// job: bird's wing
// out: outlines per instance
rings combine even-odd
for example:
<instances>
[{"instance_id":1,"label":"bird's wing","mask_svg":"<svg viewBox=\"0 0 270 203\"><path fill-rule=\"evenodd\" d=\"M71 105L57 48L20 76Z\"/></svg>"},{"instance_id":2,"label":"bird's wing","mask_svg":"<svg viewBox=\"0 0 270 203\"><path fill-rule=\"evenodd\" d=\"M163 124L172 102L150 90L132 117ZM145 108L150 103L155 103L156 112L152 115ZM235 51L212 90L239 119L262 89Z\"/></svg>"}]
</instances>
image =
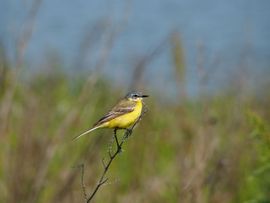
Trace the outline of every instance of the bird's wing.
<instances>
[{"instance_id":1,"label":"bird's wing","mask_svg":"<svg viewBox=\"0 0 270 203\"><path fill-rule=\"evenodd\" d=\"M126 100L122 100L116 104L112 109L110 112L109 112L94 124L94 127L100 125L113 119L120 116L133 111L136 105L136 103L132 101Z\"/></svg>"}]
</instances>

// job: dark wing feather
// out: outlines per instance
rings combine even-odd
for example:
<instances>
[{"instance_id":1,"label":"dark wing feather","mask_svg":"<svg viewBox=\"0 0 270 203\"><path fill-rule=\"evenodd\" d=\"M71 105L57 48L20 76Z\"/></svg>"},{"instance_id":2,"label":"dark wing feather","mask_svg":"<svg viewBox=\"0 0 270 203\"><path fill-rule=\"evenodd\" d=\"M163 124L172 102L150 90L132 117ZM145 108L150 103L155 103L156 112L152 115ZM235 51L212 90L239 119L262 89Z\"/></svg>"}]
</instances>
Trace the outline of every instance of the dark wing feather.
<instances>
[{"instance_id":1,"label":"dark wing feather","mask_svg":"<svg viewBox=\"0 0 270 203\"><path fill-rule=\"evenodd\" d=\"M102 124L111 120L124 114L129 113L133 111L136 105L136 103L132 101L126 100L122 100L116 104L112 109L110 112L109 112L94 124L94 127Z\"/></svg>"}]
</instances>

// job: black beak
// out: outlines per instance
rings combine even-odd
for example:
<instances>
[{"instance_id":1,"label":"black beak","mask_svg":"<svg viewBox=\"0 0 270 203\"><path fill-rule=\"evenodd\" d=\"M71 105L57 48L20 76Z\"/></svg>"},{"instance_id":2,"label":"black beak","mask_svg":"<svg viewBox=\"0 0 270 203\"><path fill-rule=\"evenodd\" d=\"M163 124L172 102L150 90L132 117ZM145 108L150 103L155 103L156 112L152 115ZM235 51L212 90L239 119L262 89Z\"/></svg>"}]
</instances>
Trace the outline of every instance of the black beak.
<instances>
[{"instance_id":1,"label":"black beak","mask_svg":"<svg viewBox=\"0 0 270 203\"><path fill-rule=\"evenodd\" d=\"M150 96L148 95L142 95L141 97L143 98L148 97Z\"/></svg>"}]
</instances>

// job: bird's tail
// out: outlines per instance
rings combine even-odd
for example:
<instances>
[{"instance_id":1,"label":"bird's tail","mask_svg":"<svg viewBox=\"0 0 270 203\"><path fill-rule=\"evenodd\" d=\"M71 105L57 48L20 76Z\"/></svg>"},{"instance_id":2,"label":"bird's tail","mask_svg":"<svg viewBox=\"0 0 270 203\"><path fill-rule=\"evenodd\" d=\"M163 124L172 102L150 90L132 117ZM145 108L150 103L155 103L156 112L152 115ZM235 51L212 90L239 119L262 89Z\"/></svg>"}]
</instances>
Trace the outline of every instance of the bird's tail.
<instances>
[{"instance_id":1,"label":"bird's tail","mask_svg":"<svg viewBox=\"0 0 270 203\"><path fill-rule=\"evenodd\" d=\"M86 131L79 135L74 138L73 137L73 141L74 141L87 134L101 127L102 126L97 126L95 127L94 127Z\"/></svg>"}]
</instances>

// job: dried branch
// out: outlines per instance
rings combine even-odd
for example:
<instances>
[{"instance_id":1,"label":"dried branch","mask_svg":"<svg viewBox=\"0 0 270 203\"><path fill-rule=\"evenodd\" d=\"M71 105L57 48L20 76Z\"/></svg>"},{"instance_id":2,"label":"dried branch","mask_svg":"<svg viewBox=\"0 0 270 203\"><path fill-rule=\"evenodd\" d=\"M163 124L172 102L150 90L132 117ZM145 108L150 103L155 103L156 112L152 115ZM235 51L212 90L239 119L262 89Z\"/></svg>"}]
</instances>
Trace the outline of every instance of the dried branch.
<instances>
[{"instance_id":1,"label":"dried branch","mask_svg":"<svg viewBox=\"0 0 270 203\"><path fill-rule=\"evenodd\" d=\"M105 184L108 180L107 176L106 178L107 171L108 173L109 168L113 161L117 156L119 154L122 152L122 146L128 137L131 136L132 133L134 128L141 119L143 115L147 112L147 109L145 105L144 106L143 111L141 116L140 117L133 125L130 129L126 129L125 133L122 138L120 142L119 141L117 137L117 129L114 130L114 137L116 145L116 147L117 147L115 152L112 152L111 148L109 146L108 156L109 154L109 160L106 164L103 158L102 160L103 168L103 172L98 182L90 196L88 198L84 198L86 199L86 203L89 203L94 197L101 186ZM86 197L86 190L84 182L84 164L81 171L81 184L84 196L85 197Z\"/></svg>"},{"instance_id":2,"label":"dried branch","mask_svg":"<svg viewBox=\"0 0 270 203\"><path fill-rule=\"evenodd\" d=\"M108 178L105 177L111 164L113 161L117 156L119 154L122 152L122 146L127 138L132 134L132 129L135 127L136 123L131 129L127 129L120 143L118 140L117 135L117 130L114 130L114 136L116 144L116 151L112 153L111 149L108 150L109 160L106 164L103 158L102 160L103 168L104 169L102 174L100 178L91 195L87 198L86 202L89 203L94 197L99 188L108 181ZM85 187L82 187L83 193L86 194ZM83 174L84 176L83 172L81 177L82 179L82 186L84 185L83 180Z\"/></svg>"}]
</instances>

